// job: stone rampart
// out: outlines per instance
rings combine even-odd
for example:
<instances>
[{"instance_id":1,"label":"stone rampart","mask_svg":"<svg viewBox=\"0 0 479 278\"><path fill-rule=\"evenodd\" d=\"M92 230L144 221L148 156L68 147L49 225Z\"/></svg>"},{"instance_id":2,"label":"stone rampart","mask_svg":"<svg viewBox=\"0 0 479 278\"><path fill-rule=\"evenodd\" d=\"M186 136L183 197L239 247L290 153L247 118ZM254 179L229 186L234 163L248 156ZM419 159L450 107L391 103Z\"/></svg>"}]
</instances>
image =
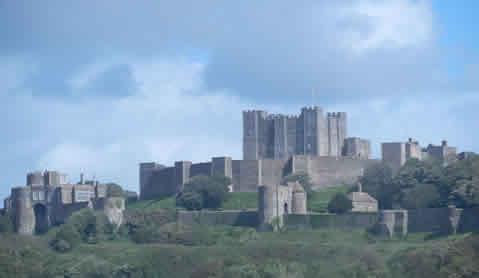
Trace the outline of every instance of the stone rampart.
<instances>
[{"instance_id":1,"label":"stone rampart","mask_svg":"<svg viewBox=\"0 0 479 278\"><path fill-rule=\"evenodd\" d=\"M275 184L280 184L283 177L283 169L286 163L286 162L282 160L277 160L265 159L261 161L262 170L261 168L261 178L262 184L272 185Z\"/></svg>"},{"instance_id":2,"label":"stone rampart","mask_svg":"<svg viewBox=\"0 0 479 278\"><path fill-rule=\"evenodd\" d=\"M315 189L344 184L352 184L356 182L358 177L361 175L362 170L380 161L377 160L367 159L357 159L342 157L335 158L333 157L308 157L309 163L297 163L294 168L295 172L300 171L308 171ZM307 169L301 169L300 165L307 164Z\"/></svg>"},{"instance_id":3,"label":"stone rampart","mask_svg":"<svg viewBox=\"0 0 479 278\"><path fill-rule=\"evenodd\" d=\"M347 213L345 214L320 214L298 215L293 214L285 216L285 226L289 228L301 228L324 229L357 229L361 228L365 229L369 228L373 226L377 223L378 219L378 213Z\"/></svg>"},{"instance_id":4,"label":"stone rampart","mask_svg":"<svg viewBox=\"0 0 479 278\"><path fill-rule=\"evenodd\" d=\"M150 181L148 185L142 188L143 192L141 194L143 200L158 198L175 194L176 187L175 172L175 167L169 167L157 171L151 176Z\"/></svg>"},{"instance_id":5,"label":"stone rampart","mask_svg":"<svg viewBox=\"0 0 479 278\"><path fill-rule=\"evenodd\" d=\"M193 225L197 224L208 225L222 225L241 226L252 227L256 228L258 225L258 211L210 211L206 210L198 211L187 211L179 210L177 213L177 219L179 223L186 225Z\"/></svg>"},{"instance_id":6,"label":"stone rampart","mask_svg":"<svg viewBox=\"0 0 479 278\"><path fill-rule=\"evenodd\" d=\"M203 162L205 163L200 163L192 164L190 170L190 177L199 176L199 175L210 176L211 174L211 163L209 162Z\"/></svg>"}]
</instances>

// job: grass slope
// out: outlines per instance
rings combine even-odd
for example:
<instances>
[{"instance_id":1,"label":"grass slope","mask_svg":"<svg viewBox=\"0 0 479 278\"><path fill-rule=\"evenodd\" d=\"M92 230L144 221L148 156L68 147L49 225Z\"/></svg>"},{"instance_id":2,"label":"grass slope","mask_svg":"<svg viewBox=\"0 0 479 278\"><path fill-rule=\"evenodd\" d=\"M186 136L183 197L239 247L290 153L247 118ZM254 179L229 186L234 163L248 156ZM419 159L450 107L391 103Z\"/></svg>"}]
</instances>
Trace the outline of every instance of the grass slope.
<instances>
[{"instance_id":1,"label":"grass slope","mask_svg":"<svg viewBox=\"0 0 479 278\"><path fill-rule=\"evenodd\" d=\"M293 277L308 278L327 277L331 278L362 277L390 278L455 277L478 277L476 263L479 258L478 235L462 235L446 237L425 241L424 234L414 234L403 240L389 240L372 238L359 230L337 230L289 231L282 233L259 233L257 238L241 239L242 229L216 226L200 228L194 235L200 237L207 233L214 233L216 242L203 244L198 240L196 245L187 246L179 244L138 244L128 241L106 241L95 244L83 244L68 253L57 253L50 250L47 245L47 236L30 238L16 235L0 235L0 277L167 277L171 278L242 277ZM455 273L466 273L461 276L450 276Z\"/></svg>"},{"instance_id":2,"label":"grass slope","mask_svg":"<svg viewBox=\"0 0 479 278\"><path fill-rule=\"evenodd\" d=\"M317 191L314 191L308 200L308 210L316 212L327 212L327 207L328 203L337 192L347 192L351 187L348 185L341 185L343 186L325 188ZM258 205L258 199L257 192L232 192L228 200L222 204L221 209L226 210L257 209ZM151 210L161 208L175 208L175 197L170 197L159 200L149 200L136 202L129 206L128 209L134 209Z\"/></svg>"}]
</instances>

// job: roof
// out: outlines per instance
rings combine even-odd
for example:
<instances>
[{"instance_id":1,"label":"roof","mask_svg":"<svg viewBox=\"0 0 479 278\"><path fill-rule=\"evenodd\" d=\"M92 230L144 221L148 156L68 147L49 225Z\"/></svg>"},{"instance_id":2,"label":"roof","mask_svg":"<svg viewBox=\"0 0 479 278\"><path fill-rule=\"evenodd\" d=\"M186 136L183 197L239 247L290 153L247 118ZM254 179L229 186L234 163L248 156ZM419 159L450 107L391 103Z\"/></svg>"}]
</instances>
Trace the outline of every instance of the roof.
<instances>
[{"instance_id":1,"label":"roof","mask_svg":"<svg viewBox=\"0 0 479 278\"><path fill-rule=\"evenodd\" d=\"M377 203L377 200L365 192L352 192L348 194L348 198L352 201L354 202Z\"/></svg>"}]
</instances>

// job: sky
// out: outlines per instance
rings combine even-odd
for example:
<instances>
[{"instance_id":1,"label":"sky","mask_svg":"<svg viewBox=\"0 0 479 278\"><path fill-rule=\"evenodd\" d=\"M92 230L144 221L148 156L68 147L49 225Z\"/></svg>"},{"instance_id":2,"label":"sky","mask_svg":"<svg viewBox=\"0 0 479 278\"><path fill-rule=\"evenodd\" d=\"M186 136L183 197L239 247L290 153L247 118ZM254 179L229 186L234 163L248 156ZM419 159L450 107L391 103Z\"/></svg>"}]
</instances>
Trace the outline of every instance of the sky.
<instances>
[{"instance_id":1,"label":"sky","mask_svg":"<svg viewBox=\"0 0 479 278\"><path fill-rule=\"evenodd\" d=\"M117 182L127 189L138 191L138 163L153 161L171 166L177 160L208 161L214 156L229 156L242 159L242 110L261 109L273 113L297 114L302 106L318 105L330 112L348 112L348 135L371 139L374 157L380 157L380 143L415 138L424 146L430 143L439 144L444 139L461 151L479 151L477 123L479 102L479 22L475 13L479 7L478 1L415 0L255 1L165 1L161 0L129 1L124 0L44 1L0 0L0 166L3 170L0 185L0 199L6 198L12 187L24 185L26 172L37 170L57 170L69 174L71 182L78 182L80 173L103 182ZM318 92L311 98L312 87Z\"/></svg>"}]
</instances>

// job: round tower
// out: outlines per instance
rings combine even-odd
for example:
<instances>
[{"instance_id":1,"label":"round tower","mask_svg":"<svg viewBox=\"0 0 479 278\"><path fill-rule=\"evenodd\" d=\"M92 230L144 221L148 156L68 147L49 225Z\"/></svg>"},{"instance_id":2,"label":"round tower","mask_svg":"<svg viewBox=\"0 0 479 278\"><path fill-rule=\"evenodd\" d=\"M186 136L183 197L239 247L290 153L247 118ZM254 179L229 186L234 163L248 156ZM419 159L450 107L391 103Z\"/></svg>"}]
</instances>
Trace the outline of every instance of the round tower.
<instances>
[{"instance_id":1,"label":"round tower","mask_svg":"<svg viewBox=\"0 0 479 278\"><path fill-rule=\"evenodd\" d=\"M12 214L15 228L15 231L20 234L27 235L32 235L34 231L35 225L35 216L30 195L31 197L31 191L29 187L18 187L12 189L12 196L13 210Z\"/></svg>"},{"instance_id":2,"label":"round tower","mask_svg":"<svg viewBox=\"0 0 479 278\"><path fill-rule=\"evenodd\" d=\"M306 202L307 198L306 193L303 188L299 183L294 183L292 187L292 214L307 214L307 206Z\"/></svg>"},{"instance_id":3,"label":"round tower","mask_svg":"<svg viewBox=\"0 0 479 278\"><path fill-rule=\"evenodd\" d=\"M36 171L27 174L27 178L26 185L43 185L43 177L41 172L40 171Z\"/></svg>"},{"instance_id":4,"label":"round tower","mask_svg":"<svg viewBox=\"0 0 479 278\"><path fill-rule=\"evenodd\" d=\"M276 186L270 185L263 185L258 188L258 208L259 226L263 228L269 227L273 221L279 214L276 202L277 202L277 193Z\"/></svg>"}]
</instances>

